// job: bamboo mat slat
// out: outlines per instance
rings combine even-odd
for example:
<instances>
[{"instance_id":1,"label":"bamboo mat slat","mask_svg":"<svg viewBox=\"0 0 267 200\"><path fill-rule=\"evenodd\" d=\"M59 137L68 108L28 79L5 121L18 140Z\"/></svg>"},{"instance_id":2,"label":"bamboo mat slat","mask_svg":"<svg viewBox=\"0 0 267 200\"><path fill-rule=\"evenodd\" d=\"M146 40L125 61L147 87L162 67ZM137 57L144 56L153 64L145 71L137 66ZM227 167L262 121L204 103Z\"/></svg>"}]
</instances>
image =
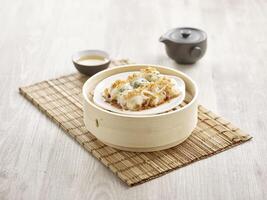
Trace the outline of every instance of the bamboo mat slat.
<instances>
[{"instance_id":1,"label":"bamboo mat slat","mask_svg":"<svg viewBox=\"0 0 267 200\"><path fill-rule=\"evenodd\" d=\"M198 160L203 159L250 140L252 137L239 129L229 122L200 105L198 113L198 122L197 126L190 137L186 141L179 145L169 149L156 152L146 153L142 153L128 152L114 149L102 143L86 130L83 121L82 100L81 91L83 83L89 78L78 73L60 77L55 79L44 81L25 87L19 88L21 94L59 126L69 135L120 178L124 182L130 186L142 183L160 176L174 170L187 165ZM126 60L113 61L112 65L115 66L130 63Z\"/></svg>"}]
</instances>

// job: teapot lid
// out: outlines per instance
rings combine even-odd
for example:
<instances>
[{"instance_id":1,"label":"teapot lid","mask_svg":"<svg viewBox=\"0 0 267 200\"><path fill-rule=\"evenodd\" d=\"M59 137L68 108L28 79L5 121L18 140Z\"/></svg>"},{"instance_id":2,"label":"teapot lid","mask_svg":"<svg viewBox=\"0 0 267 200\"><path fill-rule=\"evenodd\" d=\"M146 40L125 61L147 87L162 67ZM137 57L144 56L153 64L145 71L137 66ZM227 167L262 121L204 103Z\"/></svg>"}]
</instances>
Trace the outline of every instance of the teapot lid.
<instances>
[{"instance_id":1,"label":"teapot lid","mask_svg":"<svg viewBox=\"0 0 267 200\"><path fill-rule=\"evenodd\" d=\"M197 43L206 40L207 36L205 32L199 29L188 27L179 27L181 28L177 28L169 30L164 36L165 38L177 43Z\"/></svg>"}]
</instances>

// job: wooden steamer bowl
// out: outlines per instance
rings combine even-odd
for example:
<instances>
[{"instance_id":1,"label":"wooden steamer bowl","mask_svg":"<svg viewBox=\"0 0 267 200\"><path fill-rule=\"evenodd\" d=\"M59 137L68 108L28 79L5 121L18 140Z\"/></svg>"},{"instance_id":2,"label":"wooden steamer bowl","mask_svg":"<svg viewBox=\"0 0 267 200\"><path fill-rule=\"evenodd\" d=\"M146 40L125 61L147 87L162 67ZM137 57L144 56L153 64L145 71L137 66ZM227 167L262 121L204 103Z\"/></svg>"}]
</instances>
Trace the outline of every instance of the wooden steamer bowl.
<instances>
[{"instance_id":1,"label":"wooden steamer bowl","mask_svg":"<svg viewBox=\"0 0 267 200\"><path fill-rule=\"evenodd\" d=\"M188 138L197 124L197 116L198 108L197 102L198 90L194 81L189 77L183 73L176 70L156 65L135 64L131 65L126 65L105 70L94 75L86 81L83 87L83 102L84 122L87 129L97 138L104 143L115 148L128 151L143 152L157 151L169 148L179 144ZM119 73L131 71L136 71L149 66L156 68L162 74L178 76L184 80L186 87L186 94L192 96L191 100L183 107L164 113L152 115L129 115L112 112L104 109L94 104L92 95L95 87L100 81L112 75Z\"/></svg>"}]
</instances>

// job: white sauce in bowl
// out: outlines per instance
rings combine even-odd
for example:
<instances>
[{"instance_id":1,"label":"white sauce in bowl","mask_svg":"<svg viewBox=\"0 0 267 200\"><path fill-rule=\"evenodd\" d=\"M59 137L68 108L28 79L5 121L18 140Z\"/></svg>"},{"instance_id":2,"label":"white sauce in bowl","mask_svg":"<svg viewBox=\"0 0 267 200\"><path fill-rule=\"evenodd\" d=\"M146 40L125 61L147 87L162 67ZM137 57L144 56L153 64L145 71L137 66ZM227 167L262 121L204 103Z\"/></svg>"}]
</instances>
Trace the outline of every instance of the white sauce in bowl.
<instances>
[{"instance_id":1,"label":"white sauce in bowl","mask_svg":"<svg viewBox=\"0 0 267 200\"><path fill-rule=\"evenodd\" d=\"M87 66L95 66L103 64L107 62L107 59L104 57L97 55L85 55L87 56L83 56L76 61L79 64Z\"/></svg>"}]
</instances>

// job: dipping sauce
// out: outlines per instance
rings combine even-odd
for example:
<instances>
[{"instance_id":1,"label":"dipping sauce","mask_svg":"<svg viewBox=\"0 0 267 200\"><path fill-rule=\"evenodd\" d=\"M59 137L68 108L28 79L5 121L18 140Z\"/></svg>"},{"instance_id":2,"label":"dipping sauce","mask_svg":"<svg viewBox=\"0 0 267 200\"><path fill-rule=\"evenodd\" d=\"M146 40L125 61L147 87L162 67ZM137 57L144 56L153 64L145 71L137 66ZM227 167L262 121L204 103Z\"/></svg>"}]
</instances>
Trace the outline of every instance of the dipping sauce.
<instances>
[{"instance_id":1,"label":"dipping sauce","mask_svg":"<svg viewBox=\"0 0 267 200\"><path fill-rule=\"evenodd\" d=\"M85 55L87 56L83 56L77 60L77 63L82 64L80 65L93 66L100 65L105 63L109 60L108 59L102 56L98 55Z\"/></svg>"}]
</instances>

